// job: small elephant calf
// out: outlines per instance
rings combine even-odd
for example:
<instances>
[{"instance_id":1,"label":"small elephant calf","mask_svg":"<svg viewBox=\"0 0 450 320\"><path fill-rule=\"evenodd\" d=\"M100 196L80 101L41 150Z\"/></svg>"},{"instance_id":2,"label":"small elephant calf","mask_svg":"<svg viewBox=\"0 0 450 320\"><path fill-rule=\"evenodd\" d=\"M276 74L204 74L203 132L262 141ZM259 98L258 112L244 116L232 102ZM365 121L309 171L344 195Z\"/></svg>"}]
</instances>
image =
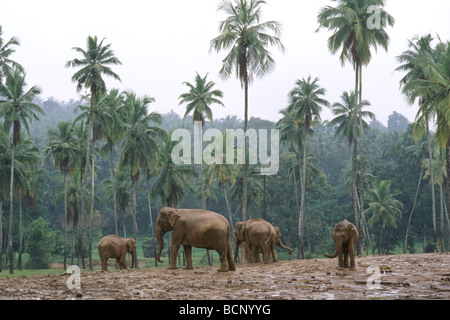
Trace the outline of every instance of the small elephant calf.
<instances>
[{"instance_id":1,"label":"small elephant calf","mask_svg":"<svg viewBox=\"0 0 450 320\"><path fill-rule=\"evenodd\" d=\"M126 256L127 252L131 254L132 258L131 268L134 268L135 257L136 251L136 243L134 239L130 238L121 238L115 235L109 235L102 238L97 245L99 256L101 260L102 270L107 271L107 267L108 259L112 258L116 260L119 264L120 270L127 269Z\"/></svg>"},{"instance_id":2,"label":"small elephant calf","mask_svg":"<svg viewBox=\"0 0 450 320\"><path fill-rule=\"evenodd\" d=\"M346 220L345 220L335 225L332 235L336 246L334 254L330 255L325 253L324 256L330 258L335 258L337 255L339 260L338 268L350 268L350 270L354 271L356 270L354 248L359 235L355 225ZM349 263L349 258L350 260L350 266Z\"/></svg>"}]
</instances>

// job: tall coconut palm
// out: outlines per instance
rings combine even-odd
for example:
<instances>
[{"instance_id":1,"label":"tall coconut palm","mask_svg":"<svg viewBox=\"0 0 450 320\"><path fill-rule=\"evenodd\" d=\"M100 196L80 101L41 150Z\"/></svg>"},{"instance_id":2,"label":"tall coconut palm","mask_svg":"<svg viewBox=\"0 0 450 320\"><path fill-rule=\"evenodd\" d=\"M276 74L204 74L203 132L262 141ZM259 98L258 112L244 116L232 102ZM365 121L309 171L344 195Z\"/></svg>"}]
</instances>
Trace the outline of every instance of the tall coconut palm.
<instances>
[{"instance_id":1,"label":"tall coconut palm","mask_svg":"<svg viewBox=\"0 0 450 320\"><path fill-rule=\"evenodd\" d=\"M412 93L411 98L427 96L427 98L420 107L418 115L423 115L417 119L420 121L423 116L425 120L434 114L436 121L436 128L435 141L441 146L446 149L446 166L447 172L450 171L450 41L446 42L440 42L430 53L424 52L420 55L416 61L418 67L422 69L424 73L424 79L416 78L405 85L405 91ZM449 179L447 179L447 188L448 204L450 207L450 194L449 190L450 184Z\"/></svg>"},{"instance_id":2,"label":"tall coconut palm","mask_svg":"<svg viewBox=\"0 0 450 320\"><path fill-rule=\"evenodd\" d=\"M307 137L308 131L311 129L315 121L321 121L320 114L323 106L329 107L330 103L322 97L325 95L326 89L319 87L319 78L311 79L311 75L307 79L297 80L296 85L289 93L289 104L288 109L296 119L303 119L304 126L303 139L303 172L301 176L302 180L300 213L299 217L298 234L299 246L298 257L302 256L304 259L303 252L303 219L305 208L306 175Z\"/></svg>"},{"instance_id":3,"label":"tall coconut palm","mask_svg":"<svg viewBox=\"0 0 450 320\"><path fill-rule=\"evenodd\" d=\"M64 179L64 269L66 269L67 245L67 176L73 167L73 161L76 156L76 147L72 124L66 121L57 123L57 129L50 129L48 132L48 146L45 152L47 159L51 157L53 158L53 164L62 172Z\"/></svg>"},{"instance_id":4,"label":"tall coconut palm","mask_svg":"<svg viewBox=\"0 0 450 320\"><path fill-rule=\"evenodd\" d=\"M262 6L267 2L260 0L223 0L223 3L219 6L219 10L224 11L228 17L219 24L220 35L211 40L211 48L218 52L224 50L230 50L223 61L223 66L219 74L224 78L229 78L234 71L244 90L244 133L247 133L248 121L248 88L255 76L260 77L264 76L273 70L275 66L275 62L271 54L268 49L269 46L277 46L280 50L284 51L284 47L279 37L281 32L281 24L276 21L272 21L260 22L262 13ZM243 167L243 198L247 198L247 166L245 161ZM242 215L244 220L247 219L247 209L244 205ZM244 152L246 145L244 144Z\"/></svg>"},{"instance_id":5,"label":"tall coconut palm","mask_svg":"<svg viewBox=\"0 0 450 320\"><path fill-rule=\"evenodd\" d=\"M181 94L179 98L181 100L179 104L187 104L183 120L188 115L192 113L193 122L201 122L202 124L201 129L205 122L205 118L213 122L213 114L210 105L213 104L224 106L220 98L223 98L223 92L214 88L215 84L213 81L207 81L207 75L202 78L197 72L195 79L195 85L188 82L183 83L189 88L189 92ZM202 208L205 209L205 198L203 172L203 160L200 164L201 182L201 196ZM200 129L198 133L199 134L198 141L201 141L202 137L202 132ZM203 150L197 150L201 153Z\"/></svg>"},{"instance_id":6,"label":"tall coconut palm","mask_svg":"<svg viewBox=\"0 0 450 320\"><path fill-rule=\"evenodd\" d=\"M368 221L369 226L373 227L377 221L379 224L379 237L378 254L381 254L381 248L382 232L388 223L395 228L397 227L396 220L401 217L402 214L403 204L395 198L399 193L391 190L391 181L387 180L386 181L382 181L374 185L372 189L368 192L367 197L369 208L365 210L366 213L371 214L371 216Z\"/></svg>"},{"instance_id":7,"label":"tall coconut palm","mask_svg":"<svg viewBox=\"0 0 450 320\"><path fill-rule=\"evenodd\" d=\"M395 70L406 72L405 76L401 79L400 84L403 93L409 98L411 103L418 99L419 101L419 110L417 114L413 132L415 139L420 139L422 135L426 132L428 151L428 160L431 165L432 159L432 151L429 126L432 119L435 114L435 105L427 103L432 95L431 89L428 85L423 86L421 82L426 80L425 67L423 64L425 57L431 57L433 36L429 35L418 38L409 41L409 49L397 57L399 62L404 63ZM434 179L434 175L431 171L430 176L432 205L431 206L433 226L433 233L435 242L436 250L439 251L437 237L435 204Z\"/></svg>"},{"instance_id":8,"label":"tall coconut palm","mask_svg":"<svg viewBox=\"0 0 450 320\"><path fill-rule=\"evenodd\" d=\"M215 84L213 81L207 81L208 73L202 78L197 72L195 79L195 85L188 82L183 83L189 88L189 92L181 94L179 98L181 100L179 105L187 103L186 110L183 120L188 114L192 113L193 122L201 122L201 126L198 131L198 141L202 141L202 129L205 122L205 118L213 122L213 114L210 105L214 103L224 106L221 100L219 99L223 97L223 92L214 88ZM200 160L201 199L202 209L206 210L206 202L203 167L203 156ZM213 265L209 250L207 250L207 256L210 265ZM197 150L195 154L199 153L202 154L202 150Z\"/></svg>"},{"instance_id":9,"label":"tall coconut palm","mask_svg":"<svg viewBox=\"0 0 450 320\"><path fill-rule=\"evenodd\" d=\"M97 36L94 37L88 36L87 41L87 51L79 47L73 47L74 50L82 55L81 59L76 58L66 63L66 68L71 67L80 68L72 77L72 81L77 83L77 91L81 91L83 87L89 91L90 97L90 110L87 122L89 125L89 133L87 139L85 171L81 196L81 218L85 210L87 182L87 178L89 167L89 162L91 145L90 140L91 132L93 128L93 124L91 120L93 115L94 102L98 100L100 93L106 90L105 83L103 79L103 75L111 76L115 79L120 81L120 77L109 67L112 65L121 65L120 60L116 57L111 49L111 44L103 45L104 39L99 42ZM80 265L82 250L82 227L83 222L79 224L80 228L78 243L79 248L78 253L78 265Z\"/></svg>"},{"instance_id":10,"label":"tall coconut palm","mask_svg":"<svg viewBox=\"0 0 450 320\"><path fill-rule=\"evenodd\" d=\"M140 172L157 163L159 153L160 139L164 137L165 131L153 125L161 124L162 120L161 115L155 112L148 112L147 107L154 102L154 98L146 96L139 98L132 92L127 92L124 104L126 115L126 132L122 146L122 152L120 160L119 169L122 170L125 168L129 168L132 185L133 202L132 200L133 232L133 237L135 240L137 235L136 212L136 184L140 178ZM135 266L138 267L137 258L135 254Z\"/></svg>"},{"instance_id":11,"label":"tall coconut palm","mask_svg":"<svg viewBox=\"0 0 450 320\"><path fill-rule=\"evenodd\" d=\"M15 61L10 59L11 54L15 52L14 46L19 46L20 44L17 38L13 37L6 41L2 38L3 32L1 24L0 27L0 87L3 83L3 78L8 74L13 73L14 69L18 69L19 71L24 72L24 68L20 64Z\"/></svg>"},{"instance_id":12,"label":"tall coconut palm","mask_svg":"<svg viewBox=\"0 0 450 320\"><path fill-rule=\"evenodd\" d=\"M36 104L31 101L41 93L41 89L34 85L26 91L25 75L21 73L19 69L15 69L12 74L7 75L5 85L0 87L0 97L4 97L0 102L0 114L4 119L3 127L6 132L12 131L12 152L10 190L10 194L9 198L10 204L9 231L8 235L10 264L10 274L14 273L13 265L12 230L14 206L14 175L14 167L15 149L21 140L21 132L22 124L25 128L27 133L31 138L29 129L28 122L33 120L39 120L38 114L44 114L44 111Z\"/></svg>"},{"instance_id":13,"label":"tall coconut palm","mask_svg":"<svg viewBox=\"0 0 450 320\"><path fill-rule=\"evenodd\" d=\"M342 103L338 102L332 105L332 112L336 117L329 122L329 126L337 126L335 136L341 135L347 138L352 160L352 169L351 190L353 206L354 220L357 224L360 235L365 233L362 232L362 216L359 220L357 214L358 210L357 206L358 202L358 191L356 185L357 175L356 171L357 165L357 152L358 138L362 133L359 129L359 114L363 118L367 117L374 120L375 116L372 112L359 110L371 104L366 100L361 101L359 105L356 104L357 98L355 92L351 91L349 92L344 92L341 96ZM362 120L363 128L368 130L369 126L366 121ZM358 245L358 251L362 252L360 246ZM361 236L357 241L361 244Z\"/></svg>"},{"instance_id":14,"label":"tall coconut palm","mask_svg":"<svg viewBox=\"0 0 450 320\"><path fill-rule=\"evenodd\" d=\"M377 51L379 45L387 52L390 41L390 37L386 31L387 26L394 26L395 20L391 15L384 10L386 0L336 0L338 4L334 7L328 6L323 7L320 11L317 18L319 25L317 31L321 28L326 28L332 31L333 35L328 40L328 48L334 54L340 51L340 60L342 65L349 61L352 64L355 71L355 85L356 105L360 104L362 100L362 67L368 65L372 59L372 47ZM359 113L360 141L360 157L364 159L364 140L362 119L362 115ZM362 214L364 207L364 181L362 180L359 187L361 196L360 200L361 204L359 214ZM364 177L364 165L360 167L362 177Z\"/></svg>"}]
</instances>

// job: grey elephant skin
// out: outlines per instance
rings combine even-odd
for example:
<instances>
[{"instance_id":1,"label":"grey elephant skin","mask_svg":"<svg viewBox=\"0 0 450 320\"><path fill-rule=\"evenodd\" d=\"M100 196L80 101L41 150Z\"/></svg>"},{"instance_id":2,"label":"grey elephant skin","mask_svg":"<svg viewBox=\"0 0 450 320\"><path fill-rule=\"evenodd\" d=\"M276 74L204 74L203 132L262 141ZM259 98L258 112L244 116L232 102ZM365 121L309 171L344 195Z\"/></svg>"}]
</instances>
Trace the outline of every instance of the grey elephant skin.
<instances>
[{"instance_id":1,"label":"grey elephant skin","mask_svg":"<svg viewBox=\"0 0 450 320\"><path fill-rule=\"evenodd\" d=\"M176 258L180 245L183 245L184 251L186 258L186 269L193 269L192 258L192 246L216 251L219 255L221 264L218 270L220 272L234 271L236 267L232 258L231 243L230 239L231 231L230 225L225 217L218 213L206 210L196 209L177 209L169 207L165 207L160 210L156 223L156 235L159 245L157 256L158 261L163 262L160 258L164 244L163 237L166 232L172 231L172 238L170 246L170 253L171 257L169 265L169 269L176 269Z\"/></svg>"},{"instance_id":2,"label":"grey elephant skin","mask_svg":"<svg viewBox=\"0 0 450 320\"><path fill-rule=\"evenodd\" d=\"M134 268L135 257L136 251L136 243L134 239L130 238L121 238L115 235L109 235L102 238L97 245L99 256L101 260L102 270L107 271L108 260L111 258L116 259L119 266L120 270L127 269L126 256L127 252L131 254L132 258L131 268Z\"/></svg>"},{"instance_id":3,"label":"grey elephant skin","mask_svg":"<svg viewBox=\"0 0 450 320\"><path fill-rule=\"evenodd\" d=\"M330 258L334 258L338 255L338 268L342 269L345 268L350 268L350 270L355 271L356 269L354 247L359 235L355 225L348 221L345 220L335 225L332 234L333 239L335 243L335 251L332 255L328 254L324 254L324 256Z\"/></svg>"}]
</instances>

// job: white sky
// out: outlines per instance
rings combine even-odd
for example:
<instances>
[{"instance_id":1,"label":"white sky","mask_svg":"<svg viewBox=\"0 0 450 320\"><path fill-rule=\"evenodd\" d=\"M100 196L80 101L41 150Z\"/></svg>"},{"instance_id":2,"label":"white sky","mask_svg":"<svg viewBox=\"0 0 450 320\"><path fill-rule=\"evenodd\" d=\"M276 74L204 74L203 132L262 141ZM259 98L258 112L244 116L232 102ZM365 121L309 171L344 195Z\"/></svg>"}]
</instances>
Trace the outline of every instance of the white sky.
<instances>
[{"instance_id":1,"label":"white sky","mask_svg":"<svg viewBox=\"0 0 450 320\"><path fill-rule=\"evenodd\" d=\"M217 88L223 91L225 108L213 106L214 118L220 118L233 115L243 118L243 91L234 75L224 82L218 75L225 52L217 53L210 50L210 40L218 35L218 24L224 18L223 13L217 11L220 0L132 0L128 1L108 0L0 0L0 23L3 27L4 40L16 35L21 43L12 58L22 64L27 72L27 84L40 86L43 90L42 98L54 97L59 100L79 99L79 95L71 78L76 69L63 67L67 61L80 56L70 48L79 47L85 48L88 35L105 38L124 65L113 68L123 82L107 79L108 89L115 88L134 91L139 95L146 94L156 98L153 109L164 114L172 109L180 115L184 114L185 106L178 106L180 94L188 91L182 82L193 82L196 71L202 76L209 72L208 79L217 82ZM341 68L338 56L330 53L327 48L327 40L331 33L324 29L317 33L317 14L322 6L336 4L328 0L268 0L264 8L262 21L277 20L283 24L282 41L286 48L285 54L272 50L277 63L275 71L264 78L256 80L250 88L249 115L277 122L280 117L279 111L287 105L287 93L294 87L296 80L308 76L319 77L321 86L327 89L326 98L332 103L337 102L342 92L354 88L354 72L350 65ZM370 109L382 123L386 124L389 115L395 110L413 121L417 108L408 104L399 89L398 82L403 75L393 70L399 65L395 57L407 49L407 41L416 35L439 34L443 40L450 40L450 0L387 0L386 10L396 19L396 27L387 29L391 39L389 53L379 50L368 67L363 69L363 98L372 102ZM322 116L323 120L333 118L329 110L324 110Z\"/></svg>"}]
</instances>

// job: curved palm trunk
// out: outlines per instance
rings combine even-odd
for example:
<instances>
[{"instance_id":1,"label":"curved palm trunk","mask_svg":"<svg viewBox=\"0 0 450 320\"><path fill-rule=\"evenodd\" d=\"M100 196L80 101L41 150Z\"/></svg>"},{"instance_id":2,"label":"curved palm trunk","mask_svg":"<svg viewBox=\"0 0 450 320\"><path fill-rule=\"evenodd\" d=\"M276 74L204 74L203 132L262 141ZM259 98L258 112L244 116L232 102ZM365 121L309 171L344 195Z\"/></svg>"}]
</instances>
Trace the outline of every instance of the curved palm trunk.
<instances>
[{"instance_id":1,"label":"curved palm trunk","mask_svg":"<svg viewBox=\"0 0 450 320\"><path fill-rule=\"evenodd\" d=\"M409 218L407 227L406 232L403 250L403 253L406 254L407 250L407 245L408 235L410 227L412 216L414 212L416 205L418 195L420 187L422 181L423 169L424 169L422 165L421 167L421 170L419 178L418 187L417 185L415 196L413 205Z\"/></svg>"}]
</instances>

